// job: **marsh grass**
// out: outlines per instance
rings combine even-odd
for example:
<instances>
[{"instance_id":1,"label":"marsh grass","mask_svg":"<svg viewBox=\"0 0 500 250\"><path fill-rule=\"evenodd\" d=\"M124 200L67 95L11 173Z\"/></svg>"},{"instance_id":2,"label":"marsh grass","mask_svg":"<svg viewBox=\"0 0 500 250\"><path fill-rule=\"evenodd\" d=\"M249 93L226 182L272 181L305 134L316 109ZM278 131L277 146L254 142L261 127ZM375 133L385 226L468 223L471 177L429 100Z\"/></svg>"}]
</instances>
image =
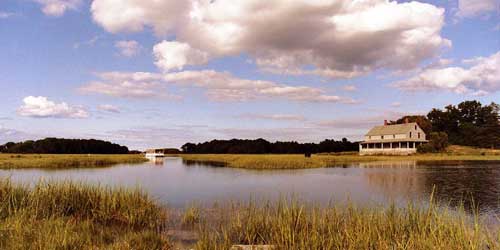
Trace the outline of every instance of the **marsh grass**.
<instances>
[{"instance_id":1,"label":"marsh grass","mask_svg":"<svg viewBox=\"0 0 500 250\"><path fill-rule=\"evenodd\" d=\"M198 250L218 250L231 249L232 244L253 245L274 245L276 249L410 249L441 249L445 250L472 249L500 249L500 233L491 233L481 225L477 217L472 219L465 214L463 210L457 212L435 207L432 203L429 207L423 208L416 207L410 204L404 208L399 208L395 206L372 208L358 208L351 204L343 206L333 206L325 208L313 207L307 207L296 201L289 202L285 201L273 204L259 205L253 203L243 204L234 204L228 208L219 210L219 214L211 217L220 219L205 224L201 229L200 238L196 246Z\"/></svg>"},{"instance_id":2,"label":"marsh grass","mask_svg":"<svg viewBox=\"0 0 500 250\"><path fill-rule=\"evenodd\" d=\"M113 189L67 182L61 183L52 183L40 182L32 187L12 184L9 180L0 180L0 249L169 249L169 241L161 234L166 218L166 210L158 205L147 195L137 190Z\"/></svg>"},{"instance_id":3,"label":"marsh grass","mask_svg":"<svg viewBox=\"0 0 500 250\"><path fill-rule=\"evenodd\" d=\"M275 155L271 154L257 155L231 154L183 154L179 155L184 160L187 165L196 163L215 164L218 166L238 168L259 169L298 169L313 168L336 167L341 167L355 163L382 161L402 161L431 162L434 164L445 163L473 162L488 161L500 162L500 155L490 154L467 154L469 155L442 153L444 154L420 154L408 156L364 156L349 154L318 154L308 158L303 155Z\"/></svg>"},{"instance_id":4,"label":"marsh grass","mask_svg":"<svg viewBox=\"0 0 500 250\"><path fill-rule=\"evenodd\" d=\"M71 168L94 167L104 167L116 164L125 163L140 163L148 161L143 155L136 154L110 155L97 155L75 154L7 154L0 154L0 169L34 168L50 168L54 169L61 168Z\"/></svg>"},{"instance_id":5,"label":"marsh grass","mask_svg":"<svg viewBox=\"0 0 500 250\"><path fill-rule=\"evenodd\" d=\"M428 206L418 207L409 203L405 208L393 205L377 207L357 207L351 203L318 207L293 199L271 202L226 203L216 204L211 208L202 208L192 205L185 210L176 222L172 222L166 208L159 205L147 195L138 190L116 189L70 182L54 183L40 182L33 186L14 184L7 179L0 180L0 249L105 249L120 250L135 249L140 250L171 249L176 242L166 236L168 231L183 230L172 225L187 227L197 236L193 245L185 249L212 250L230 249L233 244L252 244L273 245L278 249L319 249L417 249L479 249L500 249L500 231L495 230L489 231L482 223L477 215L468 216L461 207L457 211L435 206L432 200Z\"/></svg>"},{"instance_id":6,"label":"marsh grass","mask_svg":"<svg viewBox=\"0 0 500 250\"><path fill-rule=\"evenodd\" d=\"M188 206L185 210L183 214L181 224L182 222L182 227L186 229L193 229L200 223L200 219L201 215L200 209L197 205L193 204L193 205Z\"/></svg>"}]
</instances>

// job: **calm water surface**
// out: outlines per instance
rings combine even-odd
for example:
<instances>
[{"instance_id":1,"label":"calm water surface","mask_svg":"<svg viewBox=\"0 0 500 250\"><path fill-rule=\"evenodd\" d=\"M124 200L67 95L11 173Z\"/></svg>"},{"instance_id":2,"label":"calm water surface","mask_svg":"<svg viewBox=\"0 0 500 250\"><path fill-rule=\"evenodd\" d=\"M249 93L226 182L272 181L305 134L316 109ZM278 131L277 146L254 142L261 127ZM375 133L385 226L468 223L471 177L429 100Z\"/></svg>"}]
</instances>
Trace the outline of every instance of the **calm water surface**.
<instances>
[{"instance_id":1,"label":"calm water surface","mask_svg":"<svg viewBox=\"0 0 500 250\"><path fill-rule=\"evenodd\" d=\"M454 206L460 201L464 201L467 207L473 203L478 206L482 214L500 216L500 163L488 163L432 166L434 165L420 165L414 162L383 162L356 164L333 168L294 170L249 170L217 167L184 162L179 158L166 158L156 162L150 162L139 165L119 165L107 168L53 170L34 169L16 170L0 170L0 177L11 177L14 182L33 183L41 179L48 180L73 180L115 186L140 187L169 206L181 207L194 202L201 204L212 204L216 201L239 200L247 201L252 198L258 200L273 200L293 196L306 201L321 204L332 202L343 202L349 200L361 205L382 204L393 201L399 204L404 204L408 201L427 202L433 190L438 201Z\"/></svg>"}]
</instances>

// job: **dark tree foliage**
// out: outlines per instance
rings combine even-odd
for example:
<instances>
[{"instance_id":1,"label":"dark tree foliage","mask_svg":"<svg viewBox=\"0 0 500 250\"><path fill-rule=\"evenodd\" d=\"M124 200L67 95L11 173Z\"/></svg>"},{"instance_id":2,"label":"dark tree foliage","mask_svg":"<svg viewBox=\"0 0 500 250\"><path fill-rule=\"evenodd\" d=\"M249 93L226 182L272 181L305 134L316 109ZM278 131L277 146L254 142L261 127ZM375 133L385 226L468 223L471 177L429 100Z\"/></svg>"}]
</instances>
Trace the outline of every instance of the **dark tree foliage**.
<instances>
[{"instance_id":1,"label":"dark tree foliage","mask_svg":"<svg viewBox=\"0 0 500 250\"><path fill-rule=\"evenodd\" d=\"M412 115L410 116L404 116L401 118L395 121L392 121L388 124L402 124L406 122L407 121L413 123L411 122L416 122L425 133L428 134L432 132L432 124L428 118L426 116L422 115Z\"/></svg>"},{"instance_id":2,"label":"dark tree foliage","mask_svg":"<svg viewBox=\"0 0 500 250\"><path fill-rule=\"evenodd\" d=\"M7 153L28 153L51 154L125 154L129 152L127 147L105 141L92 139L71 139L49 138L35 141L30 140L17 143L10 142L0 146L0 152Z\"/></svg>"},{"instance_id":3,"label":"dark tree foliage","mask_svg":"<svg viewBox=\"0 0 500 250\"><path fill-rule=\"evenodd\" d=\"M351 142L344 138L340 141L330 140L325 140L319 143L299 143L294 141L284 142L279 141L272 143L260 138L255 140L231 139L233 140L214 140L197 144L191 143L187 143L182 146L183 153L198 153L202 154L206 153L219 154L295 154L318 153L335 152L354 151L358 151L358 143Z\"/></svg>"},{"instance_id":4,"label":"dark tree foliage","mask_svg":"<svg viewBox=\"0 0 500 250\"><path fill-rule=\"evenodd\" d=\"M444 132L431 132L429 136L428 135L429 141L429 143L420 145L417 149L419 153L432 153L443 152L446 148L448 145L448 135Z\"/></svg>"},{"instance_id":5,"label":"dark tree foliage","mask_svg":"<svg viewBox=\"0 0 500 250\"><path fill-rule=\"evenodd\" d=\"M500 119L499 115L500 105L493 103L483 106L479 101L465 101L455 106L452 105L446 106L444 110L434 109L428 113L427 117L430 121L432 125L432 131L439 132L445 132L448 136L450 144L490 148L500 148Z\"/></svg>"}]
</instances>

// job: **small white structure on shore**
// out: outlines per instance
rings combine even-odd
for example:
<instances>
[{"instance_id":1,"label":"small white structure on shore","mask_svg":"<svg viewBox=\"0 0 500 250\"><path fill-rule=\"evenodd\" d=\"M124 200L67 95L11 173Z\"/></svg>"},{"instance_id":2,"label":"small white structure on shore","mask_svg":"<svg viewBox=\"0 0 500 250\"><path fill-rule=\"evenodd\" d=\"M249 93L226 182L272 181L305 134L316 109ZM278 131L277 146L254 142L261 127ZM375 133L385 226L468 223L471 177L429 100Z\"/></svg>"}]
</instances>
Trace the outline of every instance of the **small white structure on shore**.
<instances>
[{"instance_id":1,"label":"small white structure on shore","mask_svg":"<svg viewBox=\"0 0 500 250\"><path fill-rule=\"evenodd\" d=\"M419 127L417 123L410 123L406 120L404 124L388 125L387 120L386 119L383 126L377 126L371 129L365 136L365 140L359 144L360 155L409 155L417 152L417 147L423 143L427 143L426 136L423 130Z\"/></svg>"},{"instance_id":2,"label":"small white structure on shore","mask_svg":"<svg viewBox=\"0 0 500 250\"><path fill-rule=\"evenodd\" d=\"M149 158L164 157L165 155L164 156L164 151L161 149L149 149L145 151L145 157Z\"/></svg>"}]
</instances>

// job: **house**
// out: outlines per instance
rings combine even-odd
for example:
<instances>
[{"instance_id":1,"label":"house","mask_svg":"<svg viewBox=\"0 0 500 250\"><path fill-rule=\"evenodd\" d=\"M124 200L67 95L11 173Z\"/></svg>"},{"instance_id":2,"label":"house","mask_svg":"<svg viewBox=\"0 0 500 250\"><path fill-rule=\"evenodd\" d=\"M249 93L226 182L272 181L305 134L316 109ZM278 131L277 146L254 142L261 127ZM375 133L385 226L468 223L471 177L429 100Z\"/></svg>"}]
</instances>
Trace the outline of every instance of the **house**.
<instances>
[{"instance_id":1,"label":"house","mask_svg":"<svg viewBox=\"0 0 500 250\"><path fill-rule=\"evenodd\" d=\"M376 126L369 131L365 136L365 140L359 144L360 155L373 155L377 154L394 155L407 155L417 153L417 147L422 144L427 142L426 135L417 123L409 123L407 119L404 124L389 125L385 119L383 126Z\"/></svg>"}]
</instances>

